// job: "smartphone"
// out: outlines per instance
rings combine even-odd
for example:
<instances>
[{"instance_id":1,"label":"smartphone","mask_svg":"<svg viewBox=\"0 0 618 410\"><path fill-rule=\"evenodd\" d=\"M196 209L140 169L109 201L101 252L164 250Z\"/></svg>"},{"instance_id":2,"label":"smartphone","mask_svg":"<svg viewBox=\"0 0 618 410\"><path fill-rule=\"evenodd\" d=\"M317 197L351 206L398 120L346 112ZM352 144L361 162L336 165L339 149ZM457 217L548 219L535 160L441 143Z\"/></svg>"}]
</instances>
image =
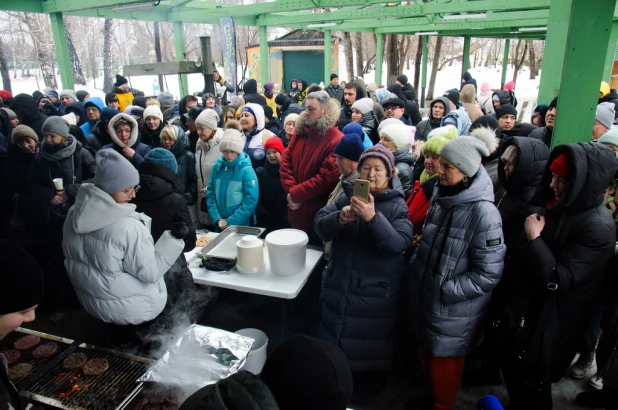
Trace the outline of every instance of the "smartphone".
<instances>
[{"instance_id":1,"label":"smartphone","mask_svg":"<svg viewBox=\"0 0 618 410\"><path fill-rule=\"evenodd\" d=\"M369 193L370 189L369 186L370 184L368 180L358 179L354 183L354 189L353 196L358 198L367 203L369 202Z\"/></svg>"}]
</instances>

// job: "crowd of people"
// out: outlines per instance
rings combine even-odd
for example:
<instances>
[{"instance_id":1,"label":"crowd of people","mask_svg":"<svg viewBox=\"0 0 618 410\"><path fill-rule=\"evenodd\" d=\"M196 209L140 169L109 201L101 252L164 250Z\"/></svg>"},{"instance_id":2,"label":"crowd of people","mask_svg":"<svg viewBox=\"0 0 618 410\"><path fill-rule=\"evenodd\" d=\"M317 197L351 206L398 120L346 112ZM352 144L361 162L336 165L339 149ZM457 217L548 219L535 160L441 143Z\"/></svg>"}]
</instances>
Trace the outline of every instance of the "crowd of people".
<instances>
[{"instance_id":1,"label":"crowd of people","mask_svg":"<svg viewBox=\"0 0 618 410\"><path fill-rule=\"evenodd\" d=\"M453 409L461 383L484 385L506 382L511 409L552 409L551 385L567 374L583 379L596 360L598 371L589 381L598 391L581 393L577 400L588 406L618 406L617 316L614 254L616 249L618 162L617 93L602 82L591 141L551 147L558 99L536 106L531 123L520 122L513 82L498 91L464 73L460 88L449 89L430 103L427 119L421 116L415 90L404 74L386 87L353 79L345 84L333 73L326 88L298 79L276 96L274 83L248 80L239 96L218 72L214 74L214 93L184 96L177 102L169 91L148 99L120 75L104 100L82 91L36 91L31 95L0 92L0 232L20 256L35 282L30 298L15 290L24 283L11 278L19 269L1 274L0 336L34 318L34 308L40 303L55 309L81 305L89 314L121 335L130 335L151 325L171 322L172 309L192 310L190 293L196 292L183 253L194 248L198 228L219 232L236 225L265 227L268 232L289 227L306 232L311 245L324 247L327 263L321 277L319 338L342 353L349 378L332 409L370 402L384 387L389 373L404 351L414 348L430 394L409 403L409 408ZM369 182L369 195L365 200L353 194L357 178ZM278 395L289 394L289 388L271 387L266 364L264 380L283 409ZM481 357L483 364L476 372L463 369L470 356ZM15 399L10 388L7 402Z\"/></svg>"}]
</instances>

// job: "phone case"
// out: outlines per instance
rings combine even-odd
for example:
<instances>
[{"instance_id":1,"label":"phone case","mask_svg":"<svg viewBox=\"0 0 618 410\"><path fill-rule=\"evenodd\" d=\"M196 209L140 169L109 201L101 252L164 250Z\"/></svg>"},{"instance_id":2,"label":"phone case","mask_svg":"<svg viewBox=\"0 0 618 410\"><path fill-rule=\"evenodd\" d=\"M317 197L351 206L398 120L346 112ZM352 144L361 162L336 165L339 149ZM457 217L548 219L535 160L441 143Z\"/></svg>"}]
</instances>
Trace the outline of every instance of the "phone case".
<instances>
[{"instance_id":1,"label":"phone case","mask_svg":"<svg viewBox=\"0 0 618 410\"><path fill-rule=\"evenodd\" d=\"M369 195L369 181L365 180L357 179L354 183L354 191L353 196L357 197L366 203L368 203Z\"/></svg>"}]
</instances>

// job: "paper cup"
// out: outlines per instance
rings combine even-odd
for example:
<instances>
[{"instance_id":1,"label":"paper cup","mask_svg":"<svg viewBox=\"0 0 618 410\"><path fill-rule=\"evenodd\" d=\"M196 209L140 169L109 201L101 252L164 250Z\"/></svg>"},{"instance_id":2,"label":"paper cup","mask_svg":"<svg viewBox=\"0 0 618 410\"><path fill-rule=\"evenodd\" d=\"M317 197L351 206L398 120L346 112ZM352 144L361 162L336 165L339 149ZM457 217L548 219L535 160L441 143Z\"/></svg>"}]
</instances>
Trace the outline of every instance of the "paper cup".
<instances>
[{"instance_id":1,"label":"paper cup","mask_svg":"<svg viewBox=\"0 0 618 410\"><path fill-rule=\"evenodd\" d=\"M64 190L63 183L63 179L61 178L56 178L52 181L57 192L58 191L62 191Z\"/></svg>"}]
</instances>

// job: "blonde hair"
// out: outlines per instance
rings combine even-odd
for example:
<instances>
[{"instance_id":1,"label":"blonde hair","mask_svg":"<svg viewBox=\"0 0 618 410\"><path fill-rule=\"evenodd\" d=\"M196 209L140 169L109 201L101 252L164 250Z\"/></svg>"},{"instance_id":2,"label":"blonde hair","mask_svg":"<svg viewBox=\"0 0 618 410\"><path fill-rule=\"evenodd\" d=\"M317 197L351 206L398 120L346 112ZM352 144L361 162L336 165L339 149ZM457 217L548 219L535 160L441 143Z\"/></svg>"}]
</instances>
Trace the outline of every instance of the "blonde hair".
<instances>
[{"instance_id":1,"label":"blonde hair","mask_svg":"<svg viewBox=\"0 0 618 410\"><path fill-rule=\"evenodd\" d=\"M227 129L234 129L240 131L238 132L242 132L242 128L238 120L229 120L225 122L225 124L224 128Z\"/></svg>"},{"instance_id":2,"label":"blonde hair","mask_svg":"<svg viewBox=\"0 0 618 410\"><path fill-rule=\"evenodd\" d=\"M154 98L150 98L146 100L146 104L147 106L151 105L155 105L159 107L159 108L161 107L160 102L156 99Z\"/></svg>"},{"instance_id":3,"label":"blonde hair","mask_svg":"<svg viewBox=\"0 0 618 410\"><path fill-rule=\"evenodd\" d=\"M165 136L175 141L177 140L176 130L173 126L169 125L165 127L164 127L160 134L161 139Z\"/></svg>"},{"instance_id":4,"label":"blonde hair","mask_svg":"<svg viewBox=\"0 0 618 410\"><path fill-rule=\"evenodd\" d=\"M518 151L516 146L512 145L509 145L505 150L501 157L501 160L505 163L510 163L514 165L516 164L518 157Z\"/></svg>"}]
</instances>

